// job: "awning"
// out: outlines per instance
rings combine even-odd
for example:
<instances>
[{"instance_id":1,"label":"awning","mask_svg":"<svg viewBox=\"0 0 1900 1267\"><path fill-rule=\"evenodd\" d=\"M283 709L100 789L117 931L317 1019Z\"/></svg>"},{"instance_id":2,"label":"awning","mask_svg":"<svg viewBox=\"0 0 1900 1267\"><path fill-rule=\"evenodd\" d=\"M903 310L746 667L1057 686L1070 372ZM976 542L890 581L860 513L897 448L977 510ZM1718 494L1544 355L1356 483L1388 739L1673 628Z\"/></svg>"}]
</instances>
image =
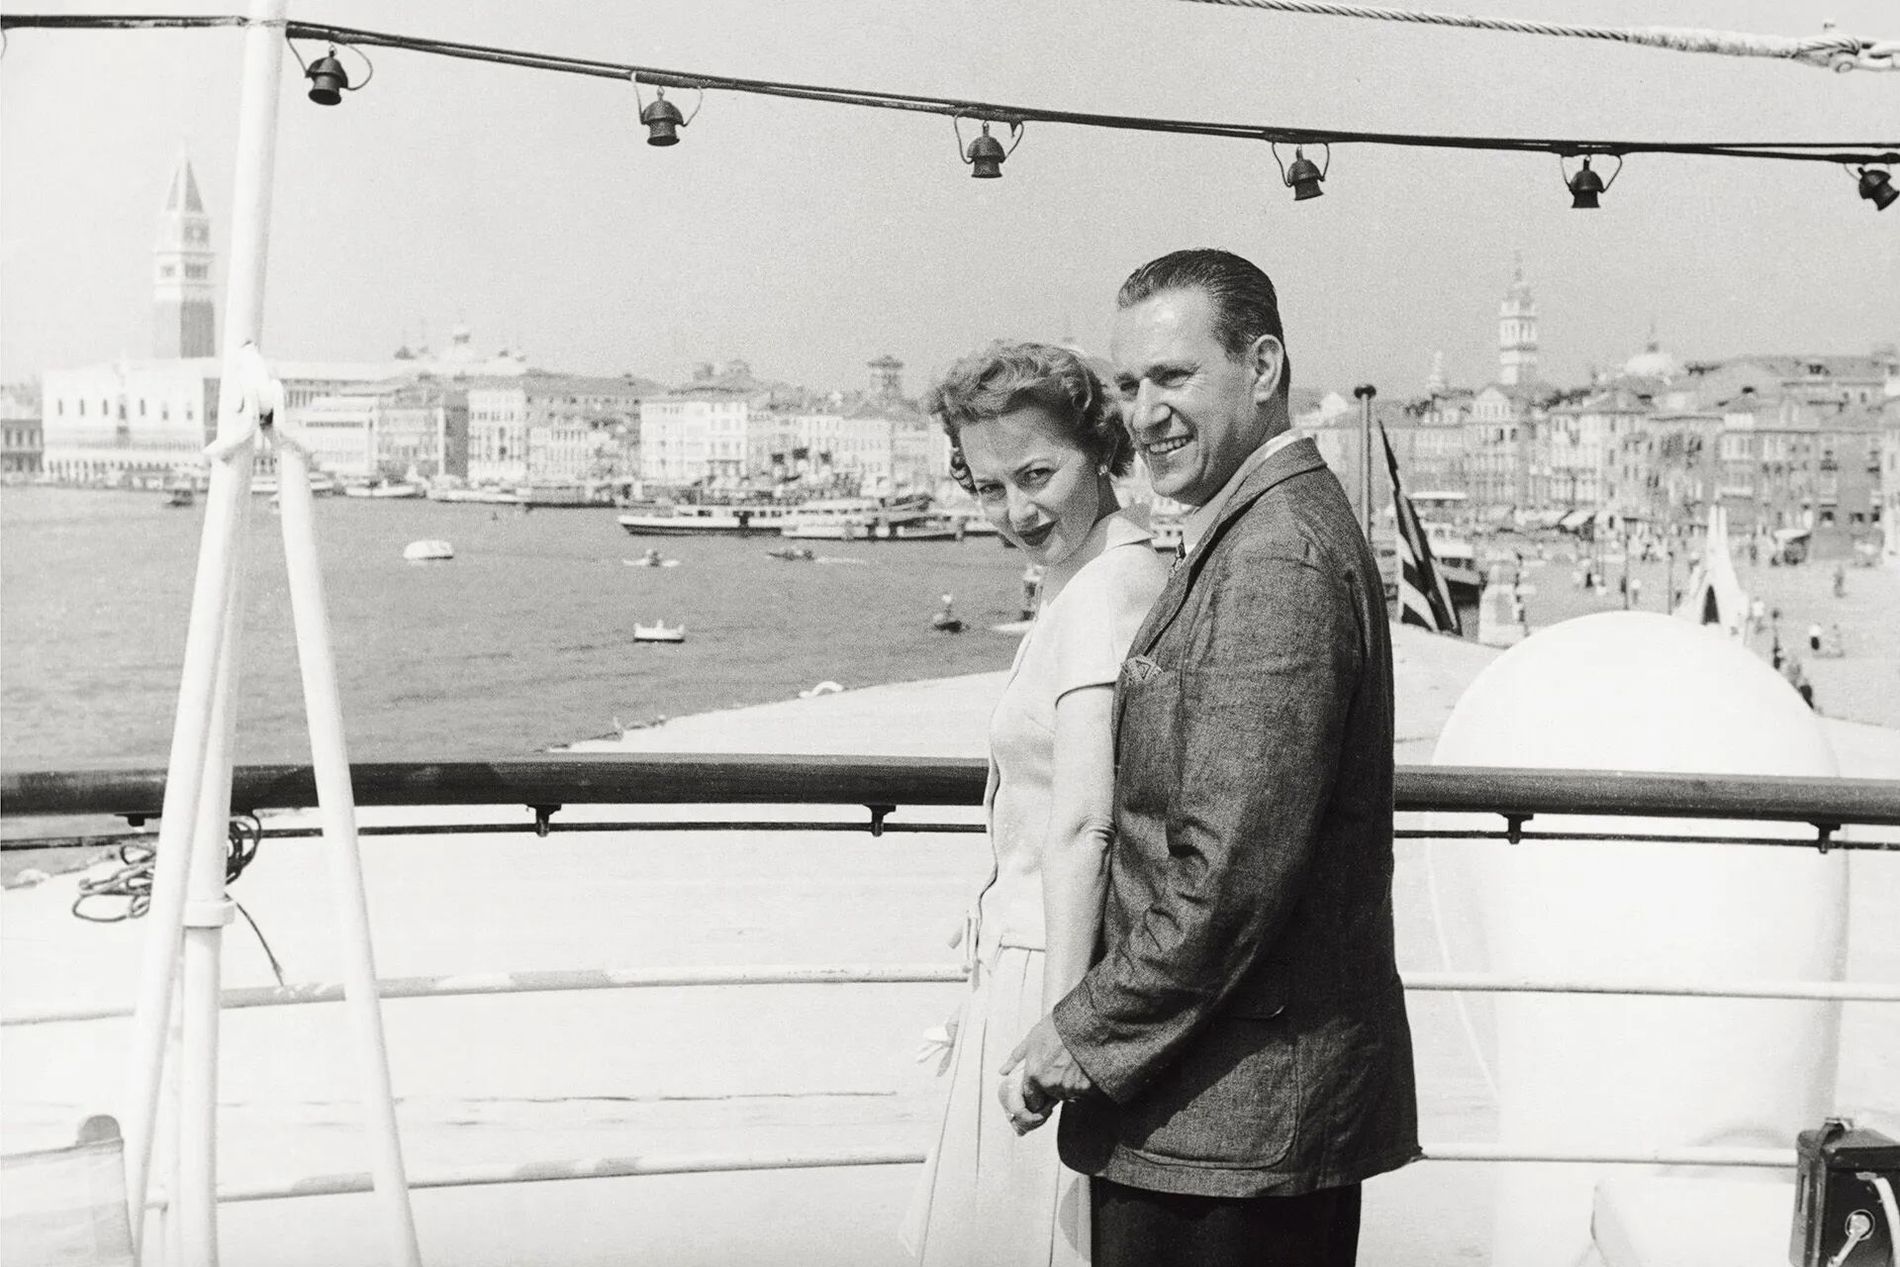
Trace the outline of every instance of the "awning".
<instances>
[{"instance_id":1,"label":"awning","mask_svg":"<svg viewBox=\"0 0 1900 1267\"><path fill-rule=\"evenodd\" d=\"M1593 518L1596 512L1592 510L1574 510L1562 516L1556 525L1561 531L1575 531Z\"/></svg>"}]
</instances>

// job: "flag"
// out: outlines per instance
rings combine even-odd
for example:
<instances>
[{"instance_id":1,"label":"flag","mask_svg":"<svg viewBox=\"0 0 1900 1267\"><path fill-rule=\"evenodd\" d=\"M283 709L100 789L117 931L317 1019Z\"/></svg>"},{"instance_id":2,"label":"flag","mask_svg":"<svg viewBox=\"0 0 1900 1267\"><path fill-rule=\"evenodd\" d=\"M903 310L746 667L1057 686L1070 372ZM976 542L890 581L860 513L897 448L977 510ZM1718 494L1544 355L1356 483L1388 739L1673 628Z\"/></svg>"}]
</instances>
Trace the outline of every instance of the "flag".
<instances>
[{"instance_id":1,"label":"flag","mask_svg":"<svg viewBox=\"0 0 1900 1267\"><path fill-rule=\"evenodd\" d=\"M1438 632L1462 634L1461 623L1449 596L1447 585L1434 560L1427 537L1408 497L1403 493L1397 461L1382 421L1380 431L1391 479L1398 533L1397 548L1399 564L1398 591L1401 623L1410 623Z\"/></svg>"}]
</instances>

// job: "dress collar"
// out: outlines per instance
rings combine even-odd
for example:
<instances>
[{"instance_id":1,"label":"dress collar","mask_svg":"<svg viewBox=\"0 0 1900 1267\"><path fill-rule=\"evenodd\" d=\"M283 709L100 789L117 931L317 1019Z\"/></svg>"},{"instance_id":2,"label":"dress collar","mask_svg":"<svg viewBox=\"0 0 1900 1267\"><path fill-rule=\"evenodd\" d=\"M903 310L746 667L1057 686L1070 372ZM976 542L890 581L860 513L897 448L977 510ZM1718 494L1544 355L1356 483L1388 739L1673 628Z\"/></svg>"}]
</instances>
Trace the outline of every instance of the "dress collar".
<instances>
[{"instance_id":1,"label":"dress collar","mask_svg":"<svg viewBox=\"0 0 1900 1267\"><path fill-rule=\"evenodd\" d=\"M1099 519L1076 551L1058 563L1048 566L1043 582L1042 603L1046 606L1084 565L1109 549L1118 546L1152 541L1154 534L1128 517L1125 510L1119 509Z\"/></svg>"}]
</instances>

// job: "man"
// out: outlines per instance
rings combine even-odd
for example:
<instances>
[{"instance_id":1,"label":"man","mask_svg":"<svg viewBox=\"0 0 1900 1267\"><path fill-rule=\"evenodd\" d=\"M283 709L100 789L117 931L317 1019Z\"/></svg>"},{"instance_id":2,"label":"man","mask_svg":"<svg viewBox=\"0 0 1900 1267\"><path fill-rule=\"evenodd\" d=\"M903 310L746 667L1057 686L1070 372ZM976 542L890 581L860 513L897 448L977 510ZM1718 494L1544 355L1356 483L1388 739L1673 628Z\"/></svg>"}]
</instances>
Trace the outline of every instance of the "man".
<instances>
[{"instance_id":1,"label":"man","mask_svg":"<svg viewBox=\"0 0 1900 1267\"><path fill-rule=\"evenodd\" d=\"M1064 1099L1059 1143L1065 1163L1092 1176L1096 1266L1247 1263L1331 1267L1356 1261L1361 1181L1419 1156L1410 1036L1394 959L1391 898L1393 738L1391 658L1381 575L1342 490L1311 441L1289 431L1289 367L1273 284L1257 267L1227 252L1201 250L1172 253L1137 270L1121 288L1112 342L1117 381L1156 491L1196 508L1186 525L1185 556L1137 636L1117 684L1115 825L1098 962L1011 1056L1001 1095L1024 1130Z\"/></svg>"}]
</instances>

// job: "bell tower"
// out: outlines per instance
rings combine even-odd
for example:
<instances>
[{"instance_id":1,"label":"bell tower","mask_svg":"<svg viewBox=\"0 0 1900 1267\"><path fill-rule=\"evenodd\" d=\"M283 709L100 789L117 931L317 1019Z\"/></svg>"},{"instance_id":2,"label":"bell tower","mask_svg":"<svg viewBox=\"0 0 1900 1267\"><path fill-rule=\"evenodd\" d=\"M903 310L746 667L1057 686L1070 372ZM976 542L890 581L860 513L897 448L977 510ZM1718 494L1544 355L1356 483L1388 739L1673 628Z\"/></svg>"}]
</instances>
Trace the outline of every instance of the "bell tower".
<instances>
[{"instance_id":1,"label":"bell tower","mask_svg":"<svg viewBox=\"0 0 1900 1267\"><path fill-rule=\"evenodd\" d=\"M870 389L872 397L883 400L901 397L903 362L888 353L868 363L867 367L870 371Z\"/></svg>"},{"instance_id":2,"label":"bell tower","mask_svg":"<svg viewBox=\"0 0 1900 1267\"><path fill-rule=\"evenodd\" d=\"M154 251L154 355L160 359L216 356L210 222L188 157L180 156L159 219Z\"/></svg>"},{"instance_id":3,"label":"bell tower","mask_svg":"<svg viewBox=\"0 0 1900 1267\"><path fill-rule=\"evenodd\" d=\"M1521 252L1514 258L1514 274L1511 287L1499 307L1499 351L1500 359L1499 382L1506 385L1516 385L1535 381L1538 354L1537 309L1524 277Z\"/></svg>"}]
</instances>

